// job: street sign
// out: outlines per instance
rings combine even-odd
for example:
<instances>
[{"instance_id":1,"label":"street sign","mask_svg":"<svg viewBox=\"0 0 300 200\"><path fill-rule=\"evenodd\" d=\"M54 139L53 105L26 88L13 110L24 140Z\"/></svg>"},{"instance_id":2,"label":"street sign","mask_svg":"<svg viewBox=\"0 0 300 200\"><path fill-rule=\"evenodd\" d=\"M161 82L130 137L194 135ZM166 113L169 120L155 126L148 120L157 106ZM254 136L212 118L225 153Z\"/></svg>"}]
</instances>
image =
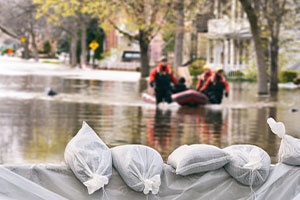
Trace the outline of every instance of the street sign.
<instances>
[{"instance_id":1,"label":"street sign","mask_svg":"<svg viewBox=\"0 0 300 200\"><path fill-rule=\"evenodd\" d=\"M99 45L95 40L93 41L89 44L89 46L90 48L95 51L99 46Z\"/></svg>"},{"instance_id":2,"label":"street sign","mask_svg":"<svg viewBox=\"0 0 300 200\"><path fill-rule=\"evenodd\" d=\"M26 42L26 38L25 37L21 37L20 40L21 43L25 43Z\"/></svg>"}]
</instances>

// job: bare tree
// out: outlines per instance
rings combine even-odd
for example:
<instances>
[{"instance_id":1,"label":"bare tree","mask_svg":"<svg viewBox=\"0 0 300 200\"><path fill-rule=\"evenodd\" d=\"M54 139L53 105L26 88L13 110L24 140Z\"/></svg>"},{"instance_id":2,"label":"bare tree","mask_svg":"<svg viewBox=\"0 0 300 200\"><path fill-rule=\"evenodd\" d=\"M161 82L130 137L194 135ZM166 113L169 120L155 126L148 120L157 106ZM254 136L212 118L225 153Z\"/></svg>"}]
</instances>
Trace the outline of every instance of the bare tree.
<instances>
[{"instance_id":1,"label":"bare tree","mask_svg":"<svg viewBox=\"0 0 300 200\"><path fill-rule=\"evenodd\" d=\"M199 14L202 13L208 13L213 4L210 0L176 0L175 7L176 26L175 47L175 68L181 65L182 65L183 55L183 45L184 35L185 31L189 31L191 34L194 43L191 45L190 58L191 60L195 59L194 55L197 55L197 19ZM188 21L192 21L192 27L189 27L189 28L185 26L185 20Z\"/></svg>"},{"instance_id":2,"label":"bare tree","mask_svg":"<svg viewBox=\"0 0 300 200\"><path fill-rule=\"evenodd\" d=\"M256 52L257 61L259 69L258 68L259 90L259 94L262 91L261 84L263 84L264 91L266 87L267 89L265 78L265 72L266 68L266 63L263 63L263 55L261 43L262 29L264 29L264 37L268 39L270 67L270 91L278 91L278 66L280 43L280 32L282 28L285 23L283 20L287 14L298 8L297 0L292 1L284 0L263 0L259 1L253 0L240 0L247 15L250 23L252 35L254 41ZM265 67L262 67L263 64Z\"/></svg>"},{"instance_id":3,"label":"bare tree","mask_svg":"<svg viewBox=\"0 0 300 200\"><path fill-rule=\"evenodd\" d=\"M282 26L282 20L284 16L287 12L288 10L286 7L287 0L263 0L262 3L262 7L264 11L263 13L265 18L267 22L267 26L269 33L270 41L270 60L271 64L270 77L270 90L273 91L277 91L278 89L278 67L279 47L279 43L280 37L279 39L281 24Z\"/></svg>"},{"instance_id":4,"label":"bare tree","mask_svg":"<svg viewBox=\"0 0 300 200\"><path fill-rule=\"evenodd\" d=\"M17 38L25 37L27 39L24 45L24 58L29 58L28 45L31 43L35 60L38 60L38 51L36 41L38 35L45 25L45 20L42 18L36 20L36 11L37 5L33 4L32 0L11 0L9 1L1 2L0 5L2 7L7 11L12 11L10 12L2 12L0 20L1 27L5 27L11 30L11 36L15 36Z\"/></svg>"},{"instance_id":5,"label":"bare tree","mask_svg":"<svg viewBox=\"0 0 300 200\"><path fill-rule=\"evenodd\" d=\"M249 23L250 23L250 27L254 43L256 56L256 60L258 72L258 94L262 95L268 93L267 80L266 66L266 62L264 56L264 49L262 45L261 36L261 28L259 22L259 17L257 14L257 9L255 9L255 6L258 7L258 1L252 0L240 0L240 4L241 3L243 8L247 15Z\"/></svg>"}]
</instances>

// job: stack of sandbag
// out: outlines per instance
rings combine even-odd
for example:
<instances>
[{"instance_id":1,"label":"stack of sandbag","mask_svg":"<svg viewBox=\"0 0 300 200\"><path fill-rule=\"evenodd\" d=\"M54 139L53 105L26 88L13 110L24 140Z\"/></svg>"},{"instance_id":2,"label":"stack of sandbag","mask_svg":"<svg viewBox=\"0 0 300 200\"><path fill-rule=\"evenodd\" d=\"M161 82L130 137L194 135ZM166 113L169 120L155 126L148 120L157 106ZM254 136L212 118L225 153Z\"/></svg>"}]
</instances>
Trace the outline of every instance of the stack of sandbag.
<instances>
[{"instance_id":1,"label":"stack of sandbag","mask_svg":"<svg viewBox=\"0 0 300 200\"><path fill-rule=\"evenodd\" d=\"M223 149L211 145L201 144L195 144L191 145L183 145L174 150L170 155L167 162L174 170L175 174L184 176L197 173L212 171L224 167L227 172L237 181L242 184L250 186L254 186L259 185L265 182L269 174L270 164L270 157L264 150L256 146L250 145L233 145Z\"/></svg>"},{"instance_id":2,"label":"stack of sandbag","mask_svg":"<svg viewBox=\"0 0 300 200\"><path fill-rule=\"evenodd\" d=\"M110 178L112 174L112 165L120 175L126 184L132 189L139 192L156 194L158 193L161 182L161 175L163 171L164 164L161 155L155 150L149 147L142 145L124 145L109 149L103 142L89 125L84 121L82 127L76 135L67 145L65 151L65 162L71 169L75 175L87 188L89 194L93 194L96 191L104 187L104 185L108 184Z\"/></svg>"},{"instance_id":3,"label":"stack of sandbag","mask_svg":"<svg viewBox=\"0 0 300 200\"><path fill-rule=\"evenodd\" d=\"M82 127L76 135L67 145L65 151L64 156L66 164L69 166L75 175L87 188L89 195L100 189L104 187L104 185L108 184L110 178L112 174L112 160L111 151L103 142L89 125L84 121Z\"/></svg>"},{"instance_id":4,"label":"stack of sandbag","mask_svg":"<svg viewBox=\"0 0 300 200\"><path fill-rule=\"evenodd\" d=\"M124 181L127 186L138 192L157 194L161 183L161 175L163 171L164 165L161 155L155 150L149 147L142 145L123 145L109 149L88 124L84 121L82 127L77 134L67 145L65 151L65 160L67 164L72 170L77 178L87 187L89 195L108 184L112 171L113 166ZM265 182L269 174L270 164L270 157L264 150L256 146L250 145L233 145L223 149L211 145L201 144L195 144L191 145L183 145L174 150L170 155L167 162L173 169L173 172L179 175L184 176L216 170L224 167L227 172L237 181L242 184L250 186L250 187L260 185ZM270 118L268 122L272 130L283 138L280 149L280 160L288 164L300 164L299 154L300 150L300 141L290 136L285 135L284 125L276 122Z\"/></svg>"},{"instance_id":5,"label":"stack of sandbag","mask_svg":"<svg viewBox=\"0 0 300 200\"><path fill-rule=\"evenodd\" d=\"M281 138L282 138L278 154L278 161L286 164L293 165L300 165L300 140L288 135L286 135L285 125L281 122L276 122L273 118L269 118L267 121L273 133L277 135Z\"/></svg>"}]
</instances>

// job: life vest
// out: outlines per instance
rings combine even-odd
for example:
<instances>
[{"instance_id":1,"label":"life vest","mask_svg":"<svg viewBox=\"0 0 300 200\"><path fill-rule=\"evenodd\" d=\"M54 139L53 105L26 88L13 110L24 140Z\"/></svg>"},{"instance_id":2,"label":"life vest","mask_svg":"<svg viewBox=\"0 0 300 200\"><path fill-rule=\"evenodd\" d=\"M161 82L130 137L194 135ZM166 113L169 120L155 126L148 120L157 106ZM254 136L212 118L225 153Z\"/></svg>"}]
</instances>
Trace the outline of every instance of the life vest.
<instances>
[{"instance_id":1,"label":"life vest","mask_svg":"<svg viewBox=\"0 0 300 200\"><path fill-rule=\"evenodd\" d=\"M209 70L210 71L206 71L200 75L200 77L196 87L197 90L200 90L201 88L210 77L213 76L213 71Z\"/></svg>"}]
</instances>

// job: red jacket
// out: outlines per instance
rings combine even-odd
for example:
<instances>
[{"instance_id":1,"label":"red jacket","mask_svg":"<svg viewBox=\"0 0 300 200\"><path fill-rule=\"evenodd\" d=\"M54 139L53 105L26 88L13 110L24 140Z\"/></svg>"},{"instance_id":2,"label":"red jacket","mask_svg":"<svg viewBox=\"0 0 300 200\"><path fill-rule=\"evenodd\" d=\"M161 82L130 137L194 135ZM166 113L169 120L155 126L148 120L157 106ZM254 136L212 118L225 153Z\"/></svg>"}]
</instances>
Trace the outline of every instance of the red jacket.
<instances>
[{"instance_id":1,"label":"red jacket","mask_svg":"<svg viewBox=\"0 0 300 200\"><path fill-rule=\"evenodd\" d=\"M202 87L201 90L206 90L209 85L214 82L218 82L217 81L216 77L217 75L216 73L212 75L205 83ZM224 83L226 93L227 92L229 92L229 85L227 81L223 75L221 74L218 75L221 77L222 78L218 81Z\"/></svg>"},{"instance_id":2,"label":"red jacket","mask_svg":"<svg viewBox=\"0 0 300 200\"><path fill-rule=\"evenodd\" d=\"M154 68L151 73L150 76L149 82L151 82L155 81L156 74L159 73L167 73L171 75L172 82L175 84L177 84L177 80L172 71L170 66L168 65L166 66L166 70L164 71L162 71L162 64L160 64Z\"/></svg>"},{"instance_id":3,"label":"red jacket","mask_svg":"<svg viewBox=\"0 0 300 200\"><path fill-rule=\"evenodd\" d=\"M203 86L204 83L213 75L213 71L209 69L210 70L207 70L201 74L198 82L196 88L196 90L200 90L201 86Z\"/></svg>"}]
</instances>

